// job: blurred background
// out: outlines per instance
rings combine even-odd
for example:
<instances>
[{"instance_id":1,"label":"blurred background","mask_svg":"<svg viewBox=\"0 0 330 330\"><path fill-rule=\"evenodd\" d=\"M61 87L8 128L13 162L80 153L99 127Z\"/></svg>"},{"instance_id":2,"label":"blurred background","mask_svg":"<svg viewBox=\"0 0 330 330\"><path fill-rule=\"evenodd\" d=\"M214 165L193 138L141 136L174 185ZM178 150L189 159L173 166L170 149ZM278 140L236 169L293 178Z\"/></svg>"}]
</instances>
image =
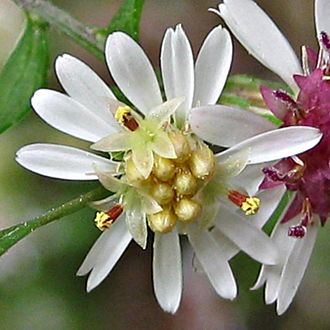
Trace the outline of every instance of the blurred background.
<instances>
[{"instance_id":1,"label":"blurred background","mask_svg":"<svg viewBox=\"0 0 330 330\"><path fill-rule=\"evenodd\" d=\"M131 244L109 277L91 293L85 293L86 278L77 278L75 273L89 249L99 234L93 223L94 211L88 208L38 230L19 243L0 259L0 329L20 330L63 329L155 329L223 329L227 330L260 329L330 329L330 254L330 242L327 238L328 228L321 230L312 259L294 302L287 313L281 317L276 316L274 306L264 306L262 289L255 292L248 291L257 276L258 265L243 255L237 257L231 262L238 280L240 295L233 303L217 297L204 275L194 272L192 265L192 253L187 243L183 241L184 257L184 291L180 309L175 316L165 314L158 306L153 294L151 267L151 257L152 245L150 240L146 251L142 251L136 244ZM4 228L38 215L94 187L93 183L68 182L45 178L27 171L17 165L14 159L16 150L27 144L37 142L61 143L87 149L89 145L54 130L41 120L32 112L17 126L0 135L0 227ZM217 7L218 1L180 0L146 0L142 17L140 41L157 67L161 39L167 27L182 23L196 53L206 35L213 27L221 22L219 17L207 11L208 7ZM314 33L312 0L285 0L267 1L258 0L259 4L273 17L299 54L302 43L316 47ZM53 0L55 4L68 11L82 21L101 26L105 26L122 1L112 0L74 1L64 0ZM88 63L110 84L106 66L62 35L51 30L51 64L57 55L65 52L75 55ZM246 73L265 78L277 79L250 57L236 42L232 73ZM49 73L49 87L60 90L52 66Z\"/></svg>"}]
</instances>

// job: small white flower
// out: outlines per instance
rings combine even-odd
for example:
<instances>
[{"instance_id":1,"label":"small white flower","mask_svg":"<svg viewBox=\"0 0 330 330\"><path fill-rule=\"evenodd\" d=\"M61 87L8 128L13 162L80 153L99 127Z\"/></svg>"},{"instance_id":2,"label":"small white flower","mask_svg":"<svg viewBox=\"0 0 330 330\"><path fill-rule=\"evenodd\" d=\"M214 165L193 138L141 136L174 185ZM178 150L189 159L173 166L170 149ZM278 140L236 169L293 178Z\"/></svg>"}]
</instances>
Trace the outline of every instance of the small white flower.
<instances>
[{"instance_id":1,"label":"small white flower","mask_svg":"<svg viewBox=\"0 0 330 330\"><path fill-rule=\"evenodd\" d=\"M90 273L87 283L87 291L92 290L109 274L133 237L144 248L147 240L147 224L155 232L153 264L154 289L158 302L165 311L175 313L180 303L182 291L182 267L179 234L187 235L197 257L217 293L223 297L233 300L237 293L236 283L228 262L227 246L246 251L252 257L265 264L275 264L278 258L276 248L269 238L254 226L243 220L242 210L248 214L257 213L259 206L259 199L248 196L255 193L263 176L257 164L293 155L314 146L320 138L319 130L307 127L282 129L260 134L267 129L235 125L232 132L216 130L226 112L215 105L213 110L206 107L217 101L225 83L231 63L232 47L228 32L220 26L212 30L204 42L194 67L192 51L188 40L180 25L174 30L169 28L164 37L161 53L161 64L167 102L163 103L160 88L150 62L139 45L124 33L116 32L108 37L106 45L106 58L111 74L125 96L132 102L134 109L129 108L116 100L111 91L91 69L80 61L68 55L60 56L56 62L56 72L68 96L51 90L38 90L32 98L32 104L36 112L52 126L69 134L94 143L93 148L105 151L123 150L125 155L118 171L118 162L69 147L38 144L22 148L17 154L17 162L34 172L53 177L77 180L98 180L115 195L93 204L109 212L97 214L98 227L107 228L93 246L78 271L78 276ZM271 214L277 202L265 194L266 203L255 216ZM201 139L205 137L207 141L232 148L215 155ZM216 214L221 203L230 217ZM236 206L226 199L231 193ZM208 223L205 219L205 213L213 218ZM198 120L205 115L211 122ZM235 110L229 108L227 116L231 116ZM256 115L245 119L252 122ZM263 121L264 126L271 128L267 122ZM275 140L276 149L270 148ZM220 234L225 238L217 242ZM214 110L214 116L208 114Z\"/></svg>"}]
</instances>

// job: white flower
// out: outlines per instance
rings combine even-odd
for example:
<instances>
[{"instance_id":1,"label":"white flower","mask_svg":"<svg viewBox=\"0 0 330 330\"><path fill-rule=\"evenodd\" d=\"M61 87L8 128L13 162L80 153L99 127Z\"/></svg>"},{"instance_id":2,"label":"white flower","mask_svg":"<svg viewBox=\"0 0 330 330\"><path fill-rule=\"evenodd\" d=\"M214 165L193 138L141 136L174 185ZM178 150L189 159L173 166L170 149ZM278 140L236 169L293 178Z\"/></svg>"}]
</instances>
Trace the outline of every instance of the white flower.
<instances>
[{"instance_id":1,"label":"white flower","mask_svg":"<svg viewBox=\"0 0 330 330\"><path fill-rule=\"evenodd\" d=\"M211 10L221 16L236 37L252 56L283 79L291 88L295 94L300 91L294 78L298 74L309 75L309 70L306 64L307 56L303 52L303 68L288 41L275 24L259 6L253 0L225 0L219 6L219 11ZM276 301L278 315L283 314L287 309L293 300L308 264L315 242L320 222L318 215L314 214L309 221L308 229L303 238L297 239L288 236L289 227L294 223L299 223L300 212L297 217L283 224L280 219L273 231L271 236L281 253L281 262L274 266L263 266L254 288L260 288L265 282L265 302L269 304ZM330 2L326 0L315 0L315 22L317 38L321 37L321 32L330 33L330 23L329 19L330 9ZM279 106L276 113L282 120L285 116L287 109ZM320 40L321 50L319 60L324 60L324 57L328 56L327 52L321 53L324 41ZM232 121L226 121L224 125L230 125ZM266 98L271 96L265 94Z\"/></svg>"},{"instance_id":2,"label":"white flower","mask_svg":"<svg viewBox=\"0 0 330 330\"><path fill-rule=\"evenodd\" d=\"M60 81L69 96L50 90L38 90L32 98L32 104L36 112L51 125L69 134L94 143L94 148L105 151L122 150L126 153L118 171L114 161L69 147L38 144L22 148L17 154L17 161L26 168L41 174L59 178L78 180L99 180L110 191L116 194L94 204L102 208L113 206L106 214L97 214L99 228L107 228L90 250L79 270L78 275L90 273L87 283L87 291L92 290L108 275L133 237L144 248L147 236L147 224L155 232L153 264L154 289L158 302L165 311L174 313L179 306L182 292L182 267L179 234L186 234L206 274L218 294L225 298L234 299L237 293L236 283L225 252L227 246L242 249L260 262L271 265L277 262L277 249L268 237L254 226L244 221L239 212L257 213L259 200L248 195L255 192L258 184L262 178L258 164L267 161L271 161L301 152L314 146L320 139L319 130L307 127L282 129L257 135L260 131L245 127L237 142L232 135L224 145L232 147L214 156L212 150L199 138L205 136L208 141L216 143L219 134L214 127L222 120L215 106L216 122L211 122L211 127L199 127L198 116L203 115L207 105L216 102L224 86L231 62L232 46L228 32L221 27L214 28L205 40L194 67L192 51L188 39L180 26L174 30L168 29L164 37L161 54L161 64L167 102L163 103L160 89L152 66L140 46L124 33L116 32L107 37L106 58L111 74L123 93L134 104L134 110L117 101L110 90L92 70L80 61L68 55L60 56L56 62L56 71ZM270 215L278 201L265 194L266 203L261 205L259 214ZM134 160L134 152L144 147L151 156L145 165L141 156L139 161ZM233 219L216 214L222 199L227 206L229 214L234 214ZM154 142L159 135L166 136L163 146ZM238 206L233 207L226 199L230 193ZM211 215L213 220L205 224L205 213ZM277 140L276 150L269 148ZM191 133L188 117L195 133ZM216 241L220 234L224 240ZM197 105L202 108L190 110ZM169 119L171 114L175 124ZM237 202L236 196L243 200ZM209 128L213 133L208 136Z\"/></svg>"}]
</instances>

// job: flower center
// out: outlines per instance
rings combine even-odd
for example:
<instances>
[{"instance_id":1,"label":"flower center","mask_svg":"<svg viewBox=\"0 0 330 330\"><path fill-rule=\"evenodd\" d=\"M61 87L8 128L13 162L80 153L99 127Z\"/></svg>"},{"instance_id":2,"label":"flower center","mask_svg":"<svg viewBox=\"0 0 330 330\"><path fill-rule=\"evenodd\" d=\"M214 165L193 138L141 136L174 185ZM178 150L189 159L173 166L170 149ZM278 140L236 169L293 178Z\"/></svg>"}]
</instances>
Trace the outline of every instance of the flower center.
<instances>
[{"instance_id":1,"label":"flower center","mask_svg":"<svg viewBox=\"0 0 330 330\"><path fill-rule=\"evenodd\" d=\"M147 193L150 196L162 207L162 211L154 214L147 214L149 227L155 232L167 233L171 231L177 223L188 223L196 220L202 211L199 193L207 182L211 179L215 171L215 158L212 151L203 142L181 132L176 130L168 133L176 152L177 159L170 159L154 154L154 161L152 171L148 178L144 178L138 171L130 156L125 163L125 172L128 183Z\"/></svg>"}]
</instances>

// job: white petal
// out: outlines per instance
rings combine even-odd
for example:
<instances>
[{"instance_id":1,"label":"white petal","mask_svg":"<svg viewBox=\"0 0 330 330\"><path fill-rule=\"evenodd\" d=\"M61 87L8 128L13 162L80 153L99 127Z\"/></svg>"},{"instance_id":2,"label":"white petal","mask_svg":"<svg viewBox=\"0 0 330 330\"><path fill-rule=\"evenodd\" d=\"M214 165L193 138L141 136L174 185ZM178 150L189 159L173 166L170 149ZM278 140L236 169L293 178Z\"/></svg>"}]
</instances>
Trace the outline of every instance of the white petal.
<instances>
[{"instance_id":1,"label":"white petal","mask_svg":"<svg viewBox=\"0 0 330 330\"><path fill-rule=\"evenodd\" d=\"M182 291L182 267L180 243L178 234L174 231L170 233L164 234L159 234L155 233L154 242L153 265L153 282L155 295L159 304L164 311L174 314L178 308L180 303Z\"/></svg>"},{"instance_id":2,"label":"white petal","mask_svg":"<svg viewBox=\"0 0 330 330\"><path fill-rule=\"evenodd\" d=\"M248 220L232 212L223 204L222 208L217 217L214 223L218 228L225 235L246 253L254 259L265 264L274 264L279 261L279 256L276 245L272 241L264 232L248 222Z\"/></svg>"},{"instance_id":3,"label":"white petal","mask_svg":"<svg viewBox=\"0 0 330 330\"><path fill-rule=\"evenodd\" d=\"M259 186L262 182L264 178L264 174L261 170L265 167L269 165L267 164L261 163L263 164L250 165L246 166L242 172L238 175L231 178L231 184L235 187L239 187L243 189L251 196L255 195L257 193Z\"/></svg>"},{"instance_id":4,"label":"white petal","mask_svg":"<svg viewBox=\"0 0 330 330\"><path fill-rule=\"evenodd\" d=\"M268 120L260 116L246 110L219 105L218 105L195 108L191 111L189 118L189 122L193 131L204 140L217 145L226 147L230 147L245 140L246 139L258 134L274 129L276 126Z\"/></svg>"},{"instance_id":5,"label":"white petal","mask_svg":"<svg viewBox=\"0 0 330 330\"><path fill-rule=\"evenodd\" d=\"M120 242L122 238L122 233L123 225L125 225L125 221L121 218L117 219L118 221L112 226L111 225L111 230L105 230L98 238L89 251L80 267L77 272L77 276L83 276L90 272L97 263L98 258L103 251L106 247L109 241L116 241ZM120 223L120 225L116 224L116 223Z\"/></svg>"},{"instance_id":6,"label":"white petal","mask_svg":"<svg viewBox=\"0 0 330 330\"><path fill-rule=\"evenodd\" d=\"M205 272L215 290L222 298L233 299L237 296L237 289L235 280L229 264L226 259L221 249L217 244L210 233L204 230L201 230L194 225L191 225L187 228L188 232L188 237L193 249Z\"/></svg>"},{"instance_id":7,"label":"white petal","mask_svg":"<svg viewBox=\"0 0 330 330\"><path fill-rule=\"evenodd\" d=\"M241 149L241 150L228 156L227 158L226 154L223 158L222 155L223 153L216 154L218 166L217 170L217 174L226 180L232 177L238 176L241 172L245 169L250 157L250 150L248 149Z\"/></svg>"},{"instance_id":8,"label":"white petal","mask_svg":"<svg viewBox=\"0 0 330 330\"><path fill-rule=\"evenodd\" d=\"M220 26L218 26L209 33L202 46L197 59L195 67L195 85L193 105L200 105L215 104L217 101L224 87L228 75L232 60L232 43L228 31Z\"/></svg>"},{"instance_id":9,"label":"white petal","mask_svg":"<svg viewBox=\"0 0 330 330\"><path fill-rule=\"evenodd\" d=\"M180 24L177 25L175 30L169 28L166 32L163 40L161 52L161 66L162 74L166 96L167 100L178 97L184 97L185 101L176 112L177 121L181 123L185 120L187 112L191 108L192 104L194 89L194 65L192 49L188 39Z\"/></svg>"},{"instance_id":10,"label":"white petal","mask_svg":"<svg viewBox=\"0 0 330 330\"><path fill-rule=\"evenodd\" d=\"M152 150L160 156L166 158L172 159L177 158L176 154L175 149L171 140L168 136L167 133L159 131L155 137L151 145L152 145Z\"/></svg>"},{"instance_id":11,"label":"white petal","mask_svg":"<svg viewBox=\"0 0 330 330\"><path fill-rule=\"evenodd\" d=\"M263 265L260 272L259 276L252 290L259 289L266 281L265 292L265 300L266 304L271 304L277 299L278 295L279 283L280 283L283 266L285 263L292 250L295 240L288 236L288 228L293 224L291 223L297 221L294 219L287 223L281 224L279 220L271 233L271 238L276 245L281 257L281 261L276 265Z\"/></svg>"},{"instance_id":12,"label":"white petal","mask_svg":"<svg viewBox=\"0 0 330 330\"><path fill-rule=\"evenodd\" d=\"M276 209L284 194L286 190L285 186L283 185L274 188L261 191L257 196L261 201L261 204L257 214L253 216L250 220L252 224L259 228L262 228L264 224L268 221L271 216Z\"/></svg>"},{"instance_id":13,"label":"white petal","mask_svg":"<svg viewBox=\"0 0 330 330\"><path fill-rule=\"evenodd\" d=\"M307 228L307 232L304 238L300 239L296 239L296 241L292 251L284 267L279 288L279 292L277 302L277 313L280 315L284 313L287 309L291 303L296 293L304 274L311 256L317 235L318 230L318 226L314 225Z\"/></svg>"},{"instance_id":14,"label":"white petal","mask_svg":"<svg viewBox=\"0 0 330 330\"><path fill-rule=\"evenodd\" d=\"M109 110L109 101L116 99L112 92L99 76L87 65L83 62L74 57L67 54L58 57L55 64L55 67L57 75L61 84L67 93L74 99L90 110L105 121L114 126L114 129L118 129L118 124L113 117Z\"/></svg>"},{"instance_id":15,"label":"white petal","mask_svg":"<svg viewBox=\"0 0 330 330\"><path fill-rule=\"evenodd\" d=\"M107 171L115 171L116 165L107 159L82 150L62 145L44 144L33 144L21 148L17 153L16 159L19 164L28 169L39 174L55 178L74 180L96 180L98 179L93 168L95 165L102 170Z\"/></svg>"},{"instance_id":16,"label":"white petal","mask_svg":"<svg viewBox=\"0 0 330 330\"><path fill-rule=\"evenodd\" d=\"M225 0L224 3L219 5L220 16L223 18L230 29L235 36L247 50L247 51L264 65L278 75L295 91L298 89L293 79L293 74L298 74L302 72L300 63L294 51L284 36L275 24L267 15L254 1L248 0Z\"/></svg>"},{"instance_id":17,"label":"white petal","mask_svg":"<svg viewBox=\"0 0 330 330\"><path fill-rule=\"evenodd\" d=\"M144 249L146 248L147 242L147 235L146 214L142 212L138 208L130 210L126 210L126 223L129 231L133 238L136 242L138 244Z\"/></svg>"},{"instance_id":18,"label":"white petal","mask_svg":"<svg viewBox=\"0 0 330 330\"><path fill-rule=\"evenodd\" d=\"M214 227L211 231L210 233L213 238L216 242L216 243L220 248L224 256L228 261L233 258L236 254L240 252L240 248L224 235L221 231L221 230L216 227Z\"/></svg>"},{"instance_id":19,"label":"white petal","mask_svg":"<svg viewBox=\"0 0 330 330\"><path fill-rule=\"evenodd\" d=\"M61 131L81 139L94 142L114 131L113 125L111 127L111 122L107 122L96 113L85 107L70 97L61 93L52 90L40 89L32 96L31 103L38 115L50 125Z\"/></svg>"},{"instance_id":20,"label":"white petal","mask_svg":"<svg viewBox=\"0 0 330 330\"><path fill-rule=\"evenodd\" d=\"M91 146L92 149L106 152L115 151L125 151L129 149L129 136L128 132L124 131L123 132L115 133L107 136L101 139L92 145Z\"/></svg>"},{"instance_id":21,"label":"white petal","mask_svg":"<svg viewBox=\"0 0 330 330\"><path fill-rule=\"evenodd\" d=\"M325 32L330 35L330 24L329 20L330 14L330 4L328 0L316 0L315 3L315 22L317 35L318 39L321 32Z\"/></svg>"},{"instance_id":22,"label":"white petal","mask_svg":"<svg viewBox=\"0 0 330 330\"><path fill-rule=\"evenodd\" d=\"M165 102L151 110L146 117L147 120L151 119L152 120L157 122L158 124L158 128L160 128L165 122L166 121L170 119L170 117L178 108L184 101L184 98L180 97L179 98L175 98Z\"/></svg>"},{"instance_id":23,"label":"white petal","mask_svg":"<svg viewBox=\"0 0 330 330\"><path fill-rule=\"evenodd\" d=\"M85 275L92 267L92 270L88 278L87 285L87 290L88 292L92 290L101 283L104 279L111 271L127 247L131 240L131 236L127 229L126 224L123 218L120 218L108 229L100 237L87 255L82 265L78 271L77 275Z\"/></svg>"},{"instance_id":24,"label":"white petal","mask_svg":"<svg viewBox=\"0 0 330 330\"><path fill-rule=\"evenodd\" d=\"M249 149L250 153L249 164L254 164L271 161L295 155L303 152L315 146L321 139L322 135L318 129L305 126L297 126L295 127L290 127L282 128L260 134L242 142L217 155L218 158L231 155L243 149Z\"/></svg>"},{"instance_id":25,"label":"white petal","mask_svg":"<svg viewBox=\"0 0 330 330\"><path fill-rule=\"evenodd\" d=\"M133 149L132 152L132 159L134 163L134 164L138 170L143 176L144 178L148 178L152 170L154 157L153 159L153 152L148 147L144 146L140 146L138 147Z\"/></svg>"},{"instance_id":26,"label":"white petal","mask_svg":"<svg viewBox=\"0 0 330 330\"><path fill-rule=\"evenodd\" d=\"M126 34L122 32L116 32L109 35L106 44L106 58L109 69L115 81L121 90L130 101L141 111L145 114L149 112L153 108L161 104L162 100L161 94L155 73L149 60L140 46L131 38Z\"/></svg>"}]
</instances>

